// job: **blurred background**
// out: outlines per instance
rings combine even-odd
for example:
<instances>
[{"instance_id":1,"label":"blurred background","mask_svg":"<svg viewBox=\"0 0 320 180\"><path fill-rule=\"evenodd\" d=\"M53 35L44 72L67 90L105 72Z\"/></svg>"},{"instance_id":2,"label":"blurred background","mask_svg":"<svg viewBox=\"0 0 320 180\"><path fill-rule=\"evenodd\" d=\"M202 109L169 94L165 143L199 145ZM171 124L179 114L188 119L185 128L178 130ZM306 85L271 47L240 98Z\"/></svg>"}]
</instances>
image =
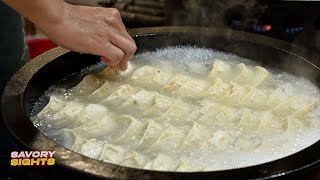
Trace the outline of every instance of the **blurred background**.
<instances>
[{"instance_id":1,"label":"blurred background","mask_svg":"<svg viewBox=\"0 0 320 180\"><path fill-rule=\"evenodd\" d=\"M121 13L124 23L128 29L129 28L163 26L195 26L218 27L228 28L241 31L245 31L272 37L303 46L314 51L320 52L320 1L290 0L219 0L215 1L211 0L65 0L73 4L92 6L110 7L117 8ZM47 40L41 31L29 21L25 19L25 28L28 39L31 58L40 53L55 46L54 44Z\"/></svg>"}]
</instances>

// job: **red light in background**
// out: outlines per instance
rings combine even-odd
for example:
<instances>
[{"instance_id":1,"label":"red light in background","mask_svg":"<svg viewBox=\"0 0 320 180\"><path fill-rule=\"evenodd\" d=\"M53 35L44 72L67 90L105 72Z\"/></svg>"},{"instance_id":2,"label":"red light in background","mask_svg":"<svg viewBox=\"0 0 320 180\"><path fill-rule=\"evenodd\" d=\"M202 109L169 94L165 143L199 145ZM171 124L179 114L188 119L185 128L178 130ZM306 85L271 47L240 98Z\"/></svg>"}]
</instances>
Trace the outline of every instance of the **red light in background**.
<instances>
[{"instance_id":1,"label":"red light in background","mask_svg":"<svg viewBox=\"0 0 320 180\"><path fill-rule=\"evenodd\" d=\"M270 31L272 27L271 25L264 25L263 27L265 31Z\"/></svg>"}]
</instances>

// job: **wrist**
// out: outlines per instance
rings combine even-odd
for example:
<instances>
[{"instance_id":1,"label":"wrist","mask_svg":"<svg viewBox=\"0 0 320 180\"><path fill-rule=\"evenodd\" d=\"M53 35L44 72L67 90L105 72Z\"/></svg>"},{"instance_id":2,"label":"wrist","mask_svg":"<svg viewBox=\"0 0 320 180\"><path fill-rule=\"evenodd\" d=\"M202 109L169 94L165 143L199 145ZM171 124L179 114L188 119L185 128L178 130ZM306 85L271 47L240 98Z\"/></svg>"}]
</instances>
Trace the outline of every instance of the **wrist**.
<instances>
[{"instance_id":1,"label":"wrist","mask_svg":"<svg viewBox=\"0 0 320 180\"><path fill-rule=\"evenodd\" d=\"M45 8L46 10L41 14L43 14L42 17L39 13L39 16L34 18L34 20L31 19L37 26L43 30L47 29L48 28L52 28L56 26L58 26L63 23L63 20L66 15L68 12L68 6L69 4L62 0L58 0L56 1L51 1L55 3L53 3Z\"/></svg>"}]
</instances>

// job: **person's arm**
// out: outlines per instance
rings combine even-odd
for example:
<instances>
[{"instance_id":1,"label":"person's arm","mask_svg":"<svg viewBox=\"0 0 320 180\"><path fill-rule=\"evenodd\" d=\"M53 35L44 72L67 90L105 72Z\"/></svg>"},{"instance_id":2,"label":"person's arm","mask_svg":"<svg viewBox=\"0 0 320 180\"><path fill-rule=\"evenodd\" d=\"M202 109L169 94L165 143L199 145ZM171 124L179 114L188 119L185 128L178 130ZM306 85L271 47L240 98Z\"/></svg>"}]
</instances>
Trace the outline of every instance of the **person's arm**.
<instances>
[{"instance_id":1,"label":"person's arm","mask_svg":"<svg viewBox=\"0 0 320 180\"><path fill-rule=\"evenodd\" d=\"M136 46L134 41L127 32L124 25L123 25L119 11L113 8L92 7L72 5L67 3L62 0L1 0L38 26L50 39L58 45L77 52L93 54L101 56L101 60L112 66L116 66L122 69L126 69L127 65L127 62L136 51Z\"/></svg>"}]
</instances>

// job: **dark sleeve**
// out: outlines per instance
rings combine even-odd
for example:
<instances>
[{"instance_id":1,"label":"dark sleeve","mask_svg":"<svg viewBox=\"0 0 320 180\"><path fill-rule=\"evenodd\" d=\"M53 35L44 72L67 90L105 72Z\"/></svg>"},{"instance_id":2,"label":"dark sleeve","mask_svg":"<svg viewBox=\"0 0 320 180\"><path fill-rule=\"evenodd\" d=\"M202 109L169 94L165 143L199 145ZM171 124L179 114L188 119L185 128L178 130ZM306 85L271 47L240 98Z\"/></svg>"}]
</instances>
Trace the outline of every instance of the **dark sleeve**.
<instances>
[{"instance_id":1,"label":"dark sleeve","mask_svg":"<svg viewBox=\"0 0 320 180\"><path fill-rule=\"evenodd\" d=\"M3 88L6 82L14 73L17 70L22 66L27 58L27 54L23 52L28 52L24 42L24 36L21 16L17 13L4 4L0 1L0 95L2 95ZM28 150L19 141L14 138L6 128L4 123L1 118L1 112L0 115L0 168L0 179L28 179L24 177L28 169L24 168L14 168L10 166L10 155L11 151L24 150Z\"/></svg>"},{"instance_id":2,"label":"dark sleeve","mask_svg":"<svg viewBox=\"0 0 320 180\"><path fill-rule=\"evenodd\" d=\"M0 60L0 91L1 95L4 86L6 82L14 73L16 71L24 64L28 57L27 46L25 46L23 26L22 23L22 17L16 12L0 1Z\"/></svg>"}]
</instances>

